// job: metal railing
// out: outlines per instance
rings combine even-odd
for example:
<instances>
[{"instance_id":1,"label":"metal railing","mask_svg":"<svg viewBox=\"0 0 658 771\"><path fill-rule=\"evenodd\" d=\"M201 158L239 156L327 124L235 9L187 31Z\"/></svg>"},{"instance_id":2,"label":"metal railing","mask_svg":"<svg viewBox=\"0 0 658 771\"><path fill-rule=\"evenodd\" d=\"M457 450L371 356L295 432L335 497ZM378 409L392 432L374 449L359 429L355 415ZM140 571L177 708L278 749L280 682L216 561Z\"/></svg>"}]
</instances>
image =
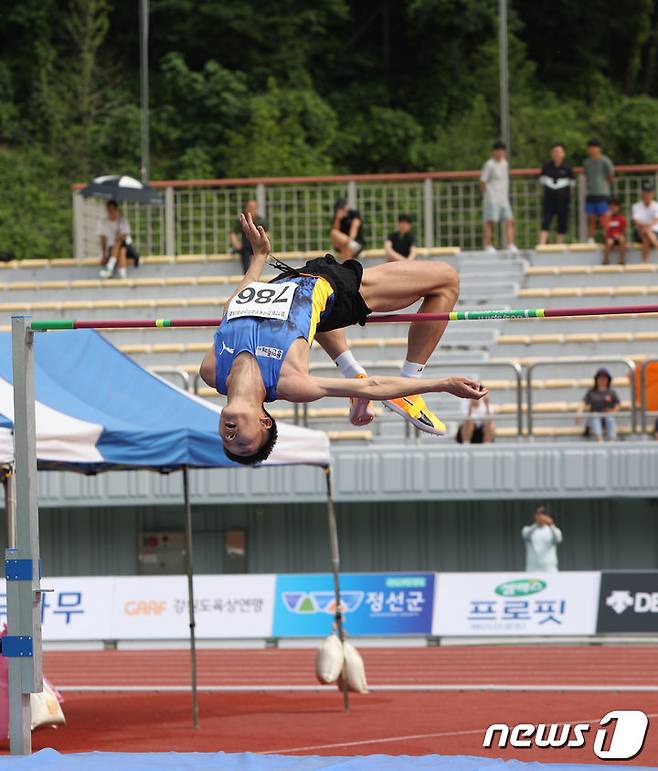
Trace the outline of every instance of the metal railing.
<instances>
[{"instance_id":1,"label":"metal railing","mask_svg":"<svg viewBox=\"0 0 658 771\"><path fill-rule=\"evenodd\" d=\"M532 377L536 368L543 366L551 366L552 368L588 364L621 364L627 368L630 374L632 383L630 404L631 434L635 435L637 431L637 407L634 388L636 365L633 360L622 357L571 357L560 359L539 359L528 365L526 370L527 426L528 437L533 437L534 422L533 417L533 400Z\"/></svg>"},{"instance_id":2,"label":"metal railing","mask_svg":"<svg viewBox=\"0 0 658 771\"><path fill-rule=\"evenodd\" d=\"M516 425L516 437L526 436L531 439L535 436L536 405L533 393L533 376L537 368L547 366L560 368L586 365L621 365L629 372L630 394L630 435L646 436L648 429L648 417L658 414L647 410L646 373L649 365L658 363L658 358L646 360L638 367L633 360L622 357L570 357L553 359L539 359L524 367L512 360L499 360L479 361L467 360L428 364L425 370L448 369L455 371L509 369L514 373L515 411L508 413L497 413L491 416L478 416L478 420L513 420ZM191 377L183 370L157 368L153 370L160 374L179 374L188 390L198 396L203 383L198 372ZM293 404L293 421L295 425L308 426L310 422L309 404ZM463 413L442 412L442 419L463 421L468 417ZM578 411L542 411L541 415L555 415L575 417ZM370 364L369 371L392 369L390 364ZM640 377L640 395L638 403L635 390L636 372ZM407 438L418 433L407 423ZM588 412L585 417L608 414ZM524 413L526 417L526 427L524 432ZM522 401L525 393L526 402Z\"/></svg>"},{"instance_id":3,"label":"metal railing","mask_svg":"<svg viewBox=\"0 0 658 771\"><path fill-rule=\"evenodd\" d=\"M412 215L418 243L421 247L457 246L463 249L481 249L482 200L479 188L479 171L464 171L342 176L161 181L151 183L164 194L161 205L147 207L134 204L123 204L123 211L130 223L134 241L141 252L164 255L225 253L229 248L229 235L246 200L254 197L259 203L259 212L267 219L275 251L315 251L329 248L329 227L335 198L342 196L362 212L368 248L381 248L388 233L395 229L398 215L402 212ZM538 182L539 169L521 169L511 171L511 199L517 226L517 245L529 248L536 246L540 222L542 190ZM98 256L99 249L96 225L104 205L102 201L82 198L79 192L82 184L73 187L74 253L77 258ZM657 181L658 165L618 166L614 189L625 213L640 196L640 187L643 180ZM569 232L570 240L585 241L586 223L583 213L584 181L581 169L576 169L578 176L577 189L572 198Z\"/></svg>"}]
</instances>

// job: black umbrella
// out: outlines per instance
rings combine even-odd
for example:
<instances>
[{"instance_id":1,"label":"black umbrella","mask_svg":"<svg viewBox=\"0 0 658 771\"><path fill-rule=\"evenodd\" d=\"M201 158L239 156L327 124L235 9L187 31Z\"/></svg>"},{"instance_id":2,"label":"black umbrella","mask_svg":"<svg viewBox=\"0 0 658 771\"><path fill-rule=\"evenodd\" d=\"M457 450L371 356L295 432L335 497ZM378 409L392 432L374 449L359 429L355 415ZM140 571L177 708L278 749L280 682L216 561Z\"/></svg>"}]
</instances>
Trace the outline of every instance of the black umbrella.
<instances>
[{"instance_id":1,"label":"black umbrella","mask_svg":"<svg viewBox=\"0 0 658 771\"><path fill-rule=\"evenodd\" d=\"M98 197L119 202L125 201L146 204L159 204L163 201L161 195L152 188L129 176L123 175L109 175L97 177L80 191L84 197Z\"/></svg>"}]
</instances>

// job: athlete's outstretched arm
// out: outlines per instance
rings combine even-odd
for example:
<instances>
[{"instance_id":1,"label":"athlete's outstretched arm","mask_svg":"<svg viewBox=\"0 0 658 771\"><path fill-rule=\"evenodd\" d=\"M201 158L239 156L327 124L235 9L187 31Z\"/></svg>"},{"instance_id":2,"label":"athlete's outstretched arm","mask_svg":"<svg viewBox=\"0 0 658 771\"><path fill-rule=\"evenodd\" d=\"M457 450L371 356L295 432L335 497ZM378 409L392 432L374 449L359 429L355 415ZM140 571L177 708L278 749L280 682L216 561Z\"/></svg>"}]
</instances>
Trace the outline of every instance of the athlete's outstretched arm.
<instances>
[{"instance_id":1,"label":"athlete's outstretched arm","mask_svg":"<svg viewBox=\"0 0 658 771\"><path fill-rule=\"evenodd\" d=\"M426 379L380 376L374 376L351 380L341 380L330 378L312 378L322 392L322 396L346 396L379 400L393 399L399 397L418 394L446 392L462 398L479 399L486 395L489 391L484 386L468 378L460 376L454 376L443 378Z\"/></svg>"},{"instance_id":2,"label":"athlete's outstretched arm","mask_svg":"<svg viewBox=\"0 0 658 771\"><path fill-rule=\"evenodd\" d=\"M320 378L309 376L287 377L278 388L279 397L294 402L310 402L326 397L350 397L377 400L385 400L416 394L446 392L462 398L479 399L488 394L488 389L475 381L461 376L433 379L425 379L379 376L351 379Z\"/></svg>"}]
</instances>

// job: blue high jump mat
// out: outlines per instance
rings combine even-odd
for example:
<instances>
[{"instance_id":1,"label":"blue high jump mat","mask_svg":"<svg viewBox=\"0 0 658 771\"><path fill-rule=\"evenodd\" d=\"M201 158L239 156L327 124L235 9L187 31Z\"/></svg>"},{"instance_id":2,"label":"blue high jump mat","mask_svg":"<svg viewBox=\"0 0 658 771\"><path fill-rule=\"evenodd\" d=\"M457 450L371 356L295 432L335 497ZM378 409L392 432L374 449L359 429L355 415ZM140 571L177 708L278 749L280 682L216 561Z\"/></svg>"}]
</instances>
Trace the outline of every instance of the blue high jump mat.
<instances>
[{"instance_id":1,"label":"blue high jump mat","mask_svg":"<svg viewBox=\"0 0 658 771\"><path fill-rule=\"evenodd\" d=\"M439 771L585 771L629 768L625 765L551 764L462 756L397 756L375 755L347 757L260 755L249 753L230 754L222 753L120 753L98 752L75 754L61 754L51 749L45 749L26 757L5 757L0 759L0 768L21 771L137 771L314 771L322 769L340 771L405 771L412 769ZM655 771L656 767L633 766L634 771Z\"/></svg>"}]
</instances>

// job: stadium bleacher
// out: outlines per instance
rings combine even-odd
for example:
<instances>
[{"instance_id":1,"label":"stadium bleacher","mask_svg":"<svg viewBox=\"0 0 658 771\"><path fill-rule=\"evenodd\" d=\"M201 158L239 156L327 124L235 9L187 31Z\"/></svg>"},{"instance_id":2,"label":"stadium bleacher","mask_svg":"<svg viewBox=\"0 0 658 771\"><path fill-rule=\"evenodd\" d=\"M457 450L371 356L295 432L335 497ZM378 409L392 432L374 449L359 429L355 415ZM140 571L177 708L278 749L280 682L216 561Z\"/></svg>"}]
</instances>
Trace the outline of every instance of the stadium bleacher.
<instances>
[{"instance_id":1,"label":"stadium bleacher","mask_svg":"<svg viewBox=\"0 0 658 771\"><path fill-rule=\"evenodd\" d=\"M518 384L509 361L525 367L547 358L550 363L537 365L533 378L534 433L539 437L581 436L582 428L574 424L574 413L597 365L590 363L558 363L562 357L609 357L616 388L624 402L620 419L620 434L628 433L630 384L623 358L640 361L658 354L658 332L653 314L616 317L468 322L451 324L431 362L431 370L443 375L452 369L481 379L489 384L497 414L497 438L517 436ZM29 311L36 319L57 318L99 319L117 317L150 318L220 317L226 300L240 279L238 258L228 255L147 256L126 280L100 281L96 260L30 260L0 264L0 310L8 323L10 314ZM658 264L640 264L638 249L629 251L627 266L602 265L599 248L588 244L573 244L568 247L543 247L514 256L504 253L463 252L451 247L420 251L419 259L446 259L459 270L462 284L458 309L505 307L612 305L658 302ZM105 333L110 341L143 365L163 372L167 378L176 370L188 376L189 383L204 398L219 398L195 377L199 362L210 343L211 331L205 328L168 329L162 337L152 330L110 330ZM346 400L328 400L296 410L284 403L275 405L274 416L327 430L334 441L376 441L409 437L418 440L400 419L384 410L367 430L354 429L348 422ZM355 354L370 371L395 374L405 354L407 325L391 323L347 330ZM451 396L431 395L427 400L456 429L463 406ZM334 372L333 363L314 345L310 362L313 370ZM383 250L371 250L363 256L367 266L383 261ZM305 255L297 252L277 255L293 264L300 264Z\"/></svg>"}]
</instances>

